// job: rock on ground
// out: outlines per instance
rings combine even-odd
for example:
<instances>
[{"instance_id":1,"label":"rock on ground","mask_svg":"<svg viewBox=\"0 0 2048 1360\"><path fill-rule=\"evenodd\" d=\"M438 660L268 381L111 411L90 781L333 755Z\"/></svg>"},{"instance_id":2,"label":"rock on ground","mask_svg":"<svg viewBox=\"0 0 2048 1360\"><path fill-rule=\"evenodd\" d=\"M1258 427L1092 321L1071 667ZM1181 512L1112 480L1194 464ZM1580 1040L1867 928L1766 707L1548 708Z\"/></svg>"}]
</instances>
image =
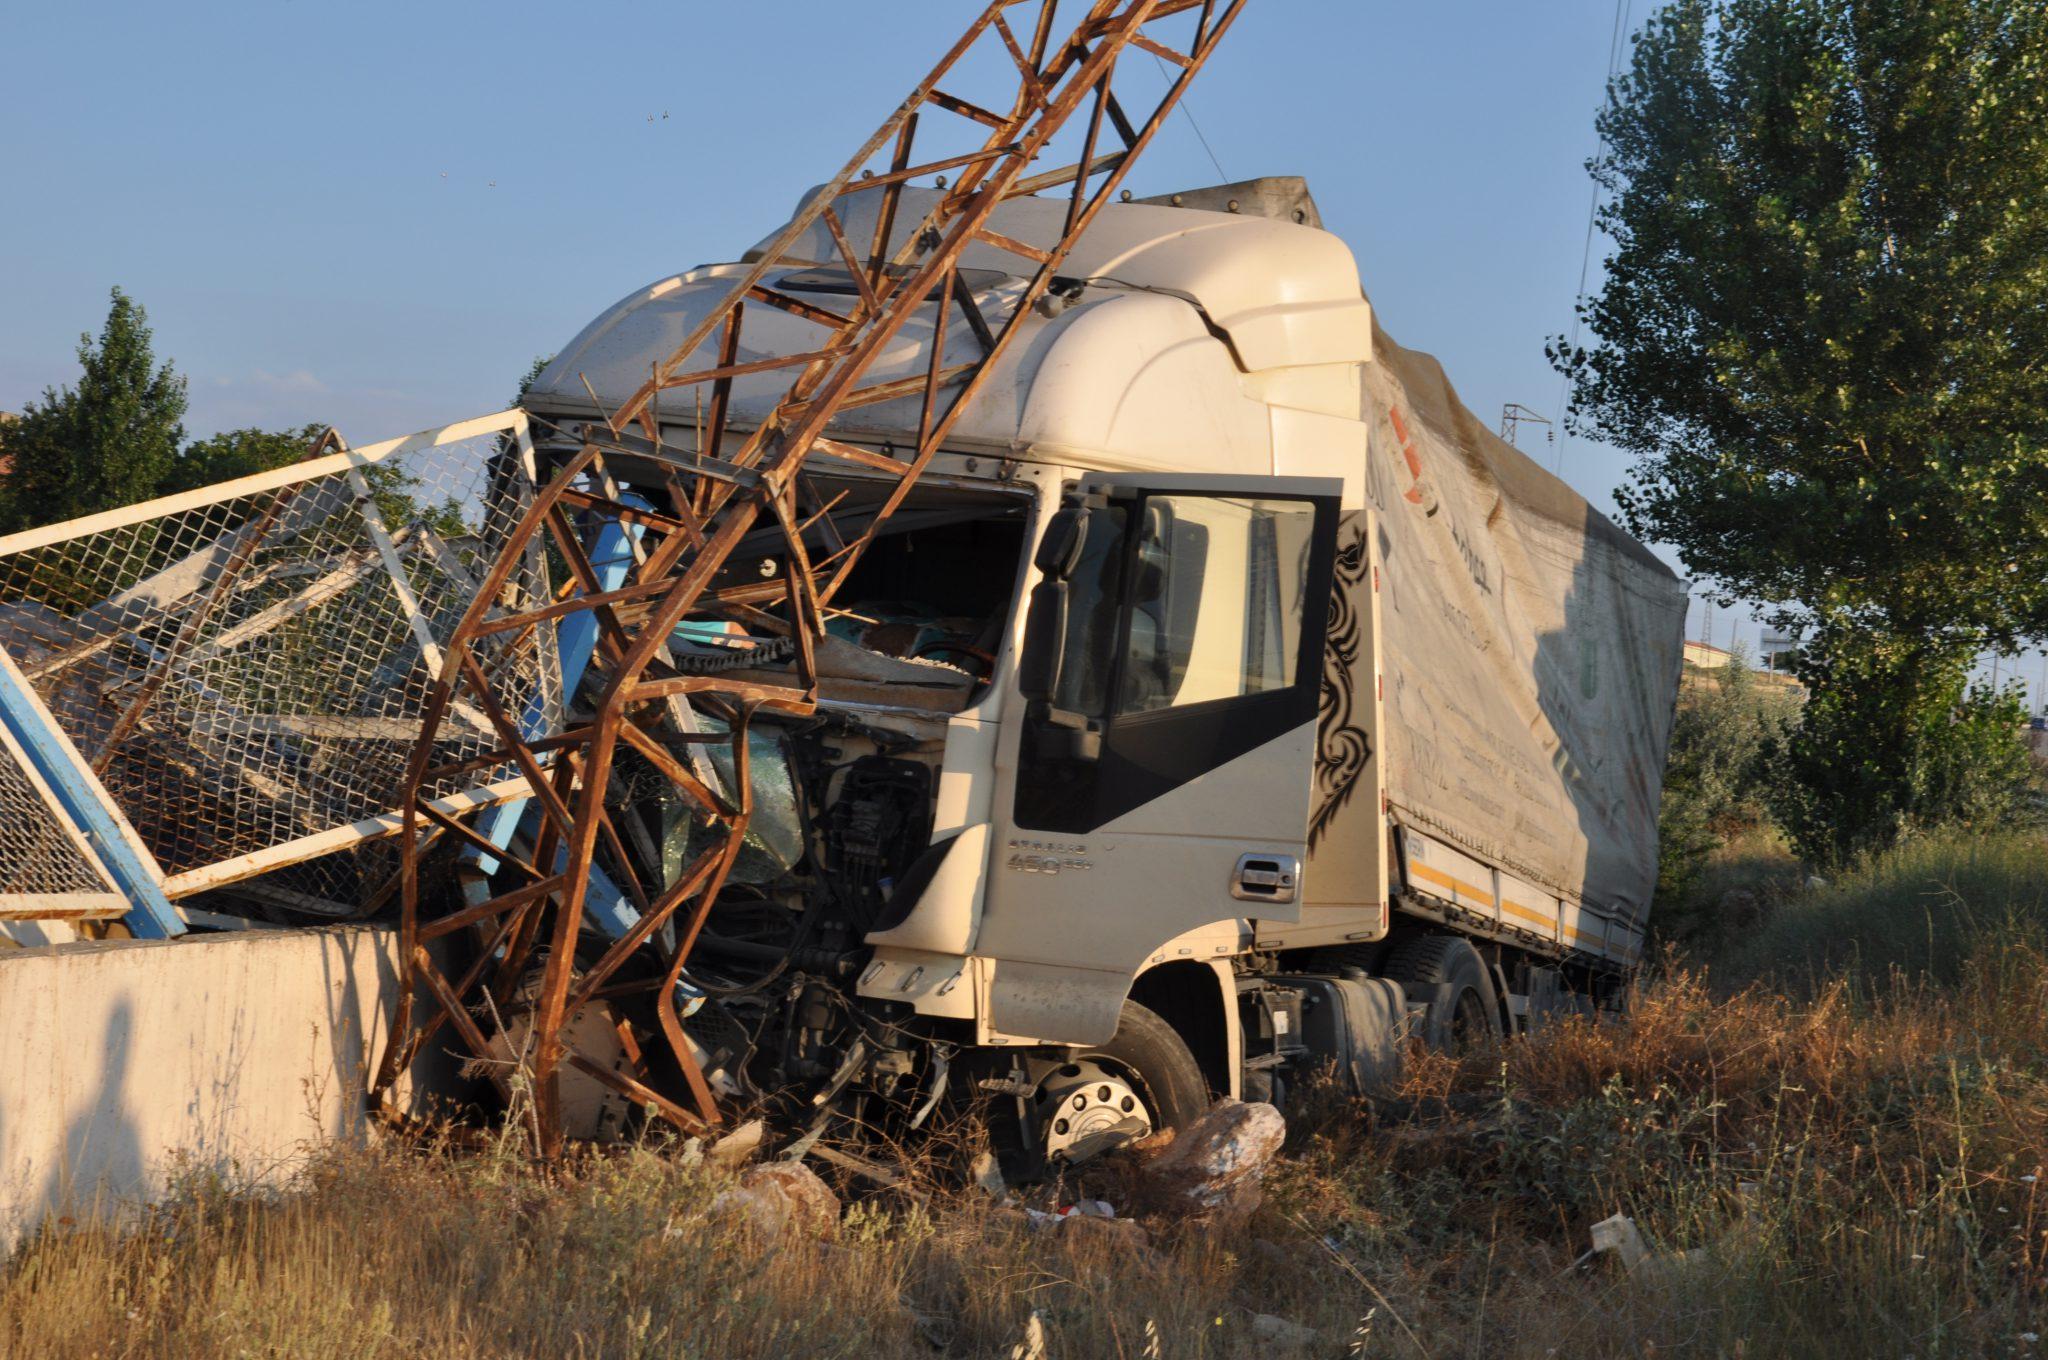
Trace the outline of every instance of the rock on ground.
<instances>
[{"instance_id":1,"label":"rock on ground","mask_svg":"<svg viewBox=\"0 0 2048 1360\"><path fill-rule=\"evenodd\" d=\"M1224 1100L1182 1130L1142 1170L1152 1197L1170 1197L1197 1211L1235 1216L1249 1213L1261 1200L1258 1182L1285 1139L1285 1120L1271 1104Z\"/></svg>"},{"instance_id":2,"label":"rock on ground","mask_svg":"<svg viewBox=\"0 0 2048 1360\"><path fill-rule=\"evenodd\" d=\"M767 1235L777 1235L789 1228L805 1235L826 1238L836 1236L842 1205L831 1189L810 1168L797 1163L778 1161L749 1167L736 1186L721 1193L713 1203L713 1213L743 1215Z\"/></svg>"}]
</instances>

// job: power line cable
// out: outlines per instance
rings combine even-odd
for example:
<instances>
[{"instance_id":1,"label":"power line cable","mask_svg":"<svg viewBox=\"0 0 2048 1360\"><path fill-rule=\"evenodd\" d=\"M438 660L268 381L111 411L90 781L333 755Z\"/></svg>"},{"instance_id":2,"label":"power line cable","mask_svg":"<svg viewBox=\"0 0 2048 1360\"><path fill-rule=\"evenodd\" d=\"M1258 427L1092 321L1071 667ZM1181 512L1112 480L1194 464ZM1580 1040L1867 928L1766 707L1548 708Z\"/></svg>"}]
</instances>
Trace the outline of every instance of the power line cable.
<instances>
[{"instance_id":1,"label":"power line cable","mask_svg":"<svg viewBox=\"0 0 2048 1360\"><path fill-rule=\"evenodd\" d=\"M1575 296L1574 317L1568 351L1576 351L1583 319L1579 311L1585 295L1601 189L1596 180L1591 193L1582 249L1581 269ZM1611 85L1617 73L1632 12L1633 0L1616 0L1615 17L1611 33L1606 82ZM1570 433L1564 424L1564 412L1569 384L1568 375L1561 374L1553 428L1558 434L1554 472L1561 476L1563 460ZM1596 155L1606 147L1603 136L1596 147Z\"/></svg>"},{"instance_id":2,"label":"power line cable","mask_svg":"<svg viewBox=\"0 0 2048 1360\"><path fill-rule=\"evenodd\" d=\"M1192 112L1190 99L1184 95L1178 104L1179 111L1183 113L1219 176L1219 182L1228 183L1230 179L1202 131ZM1162 78L1170 88L1172 84L1172 77L1168 74L1163 60L1155 52L1150 54Z\"/></svg>"}]
</instances>

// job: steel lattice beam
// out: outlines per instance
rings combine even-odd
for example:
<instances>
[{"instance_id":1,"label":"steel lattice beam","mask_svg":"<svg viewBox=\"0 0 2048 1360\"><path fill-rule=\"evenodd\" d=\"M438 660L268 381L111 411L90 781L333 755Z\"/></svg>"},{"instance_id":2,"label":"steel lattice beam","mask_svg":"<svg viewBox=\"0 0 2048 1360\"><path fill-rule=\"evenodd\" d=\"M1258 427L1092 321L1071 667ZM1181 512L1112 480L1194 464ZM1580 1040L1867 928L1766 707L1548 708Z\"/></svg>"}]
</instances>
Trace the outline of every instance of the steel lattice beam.
<instances>
[{"instance_id":1,"label":"steel lattice beam","mask_svg":"<svg viewBox=\"0 0 2048 1360\"><path fill-rule=\"evenodd\" d=\"M543 1149L552 1155L562 1142L558 1078L564 1062L689 1130L718 1122L718 1110L684 1032L674 999L694 942L740 848L749 818L748 725L757 711L804 715L816 706L815 646L833 597L939 449L1066 259L1240 13L1245 0L1094 0L1062 33L1058 0L997 0L986 7L900 106L619 407L589 428L513 531L449 645L403 794L402 957L408 971L399 1020L377 1079L382 1088L444 1023L481 1059L494 1058L477 1018L487 989L494 1004L537 966L543 971L531 1014L531 1062ZM487 844L458 818L430 806L431 789L458 770L436 767L437 734L459 704L486 715L502 746L491 758L517 766L533 788L542 822L527 860L497 850L499 891L457 909L430 900L421 878L428 843ZM559 734L535 738L497 702L487 671L486 642L554 625L578 614L596 626L594 720ZM638 882L605 802L621 743L699 809L716 832L666 888ZM645 1065L618 1073L569 1048L566 1030L633 958L653 961L659 1029L684 1088L681 1100L662 1093ZM668 651L673 629L686 620L726 620L783 640L793 665L786 683L748 682L678 669ZM717 789L650 730L677 699L723 721L735 776L730 793ZM916 446L894 459L827 438L836 416L873 401L913 395L921 401ZM821 224L857 288L841 312L777 291L768 280L797 263L791 250ZM844 538L802 474L807 460L833 460L893 483L858 533ZM639 923L595 958L576 959L583 903L602 858L639 911ZM1050 248L1019 243L988 228L1001 202L1066 185L1064 235ZM957 271L970 243L1007 251L1029 272L1023 290L995 314L983 311ZM912 316L938 298L937 325L922 378L866 385L868 369ZM762 308L799 316L830 333L804 352L742 362L744 326ZM1168 91L1133 121L1112 90L1119 57L1131 46L1171 64ZM732 590L711 588L736 547L761 528L780 534L784 567L779 579ZM784 369L792 376L775 410L728 452L733 380ZM606 585L577 521L631 526L636 560L622 583ZM667 505L625 502L606 472L607 456L671 467ZM507 584L533 551L550 551L569 575L555 600L507 600ZM918 162L919 128L942 118L983 130L979 149ZM1070 169L1032 176L1029 169L1076 114L1086 121L1081 155ZM945 171L958 176L912 230L899 230L904 186ZM662 411L682 388L699 404L695 449L663 444ZM481 946L460 978L446 977L424 945L466 929ZM873 237L851 241L836 206L851 192L883 194ZM959 93L964 58L978 47L997 56L995 90ZM945 365L946 330L969 327L981 356L965 365ZM814 560L804 537L819 522L838 547ZM1170 44L1160 21L1196 11L1191 33ZM410 999L422 985L438 1005L416 1023Z\"/></svg>"}]
</instances>

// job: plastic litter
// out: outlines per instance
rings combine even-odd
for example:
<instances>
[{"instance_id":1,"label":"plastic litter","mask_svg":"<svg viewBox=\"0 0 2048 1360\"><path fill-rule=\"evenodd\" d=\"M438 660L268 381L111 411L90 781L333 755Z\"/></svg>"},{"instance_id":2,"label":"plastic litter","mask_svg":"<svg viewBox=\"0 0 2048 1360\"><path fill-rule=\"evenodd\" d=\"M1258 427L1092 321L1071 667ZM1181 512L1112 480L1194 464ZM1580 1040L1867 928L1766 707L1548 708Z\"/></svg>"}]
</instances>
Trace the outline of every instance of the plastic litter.
<instances>
[{"instance_id":1,"label":"plastic litter","mask_svg":"<svg viewBox=\"0 0 2048 1360\"><path fill-rule=\"evenodd\" d=\"M1612 1252L1618 1256L1626 1270L1633 1272L1650 1254L1637 1225L1627 1215L1618 1214L1592 1225L1590 1255Z\"/></svg>"},{"instance_id":2,"label":"plastic litter","mask_svg":"<svg viewBox=\"0 0 2048 1360\"><path fill-rule=\"evenodd\" d=\"M1036 1228L1056 1228L1065 1222L1078 1217L1089 1217L1107 1220L1117 1220L1116 1210L1108 1201L1097 1199L1084 1199L1047 1211L1026 1207L1024 1211L1029 1222Z\"/></svg>"}]
</instances>

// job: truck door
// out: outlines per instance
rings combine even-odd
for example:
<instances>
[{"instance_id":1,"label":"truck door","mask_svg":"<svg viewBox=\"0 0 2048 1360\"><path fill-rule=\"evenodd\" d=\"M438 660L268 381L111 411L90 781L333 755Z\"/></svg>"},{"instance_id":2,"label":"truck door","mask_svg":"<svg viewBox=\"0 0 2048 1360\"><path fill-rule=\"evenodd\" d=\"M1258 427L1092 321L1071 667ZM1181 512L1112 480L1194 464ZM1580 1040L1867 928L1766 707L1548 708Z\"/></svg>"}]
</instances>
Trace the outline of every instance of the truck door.
<instances>
[{"instance_id":1,"label":"truck door","mask_svg":"<svg viewBox=\"0 0 2048 1360\"><path fill-rule=\"evenodd\" d=\"M1131 976L1162 947L1203 926L1226 923L1195 955L1233 952L1239 918L1297 921L1314 766L1319 685L1341 486L1335 479L1102 474L1071 490L1042 533L1016 677L997 766L989 885L975 953L985 959L984 1027L1000 1034L1093 1043L1112 1034Z\"/></svg>"}]
</instances>

